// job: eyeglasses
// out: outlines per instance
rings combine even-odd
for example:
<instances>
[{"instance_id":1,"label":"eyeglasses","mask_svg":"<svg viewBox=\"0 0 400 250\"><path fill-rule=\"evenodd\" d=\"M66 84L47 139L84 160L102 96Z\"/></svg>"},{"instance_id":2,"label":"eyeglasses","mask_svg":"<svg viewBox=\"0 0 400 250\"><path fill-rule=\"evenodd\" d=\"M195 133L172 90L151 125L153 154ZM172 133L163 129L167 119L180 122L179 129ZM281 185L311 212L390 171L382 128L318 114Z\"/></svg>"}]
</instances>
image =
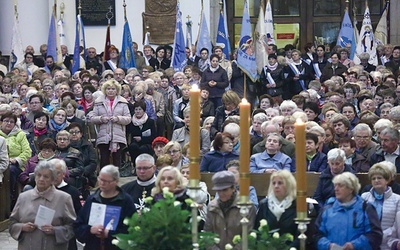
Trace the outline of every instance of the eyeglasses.
<instances>
[{"instance_id":1,"label":"eyeglasses","mask_svg":"<svg viewBox=\"0 0 400 250\"><path fill-rule=\"evenodd\" d=\"M69 131L70 134L75 135L80 133L80 131Z\"/></svg>"},{"instance_id":2,"label":"eyeglasses","mask_svg":"<svg viewBox=\"0 0 400 250\"><path fill-rule=\"evenodd\" d=\"M58 138L55 140L60 141L69 141L69 139L67 138Z\"/></svg>"},{"instance_id":3,"label":"eyeglasses","mask_svg":"<svg viewBox=\"0 0 400 250\"><path fill-rule=\"evenodd\" d=\"M99 177L96 179L100 182L104 182L103 183L109 184L115 181L116 180L106 180L102 179Z\"/></svg>"},{"instance_id":4,"label":"eyeglasses","mask_svg":"<svg viewBox=\"0 0 400 250\"><path fill-rule=\"evenodd\" d=\"M181 151L179 150L170 150L166 152L169 154L175 154Z\"/></svg>"},{"instance_id":5,"label":"eyeglasses","mask_svg":"<svg viewBox=\"0 0 400 250\"><path fill-rule=\"evenodd\" d=\"M356 139L359 139L366 140L370 138L370 136L355 136Z\"/></svg>"},{"instance_id":6,"label":"eyeglasses","mask_svg":"<svg viewBox=\"0 0 400 250\"><path fill-rule=\"evenodd\" d=\"M146 171L152 168L152 166L148 166L146 167L136 167L136 170L139 171Z\"/></svg>"},{"instance_id":7,"label":"eyeglasses","mask_svg":"<svg viewBox=\"0 0 400 250\"><path fill-rule=\"evenodd\" d=\"M3 120L2 122L4 123L13 124L16 122L13 120Z\"/></svg>"}]
</instances>

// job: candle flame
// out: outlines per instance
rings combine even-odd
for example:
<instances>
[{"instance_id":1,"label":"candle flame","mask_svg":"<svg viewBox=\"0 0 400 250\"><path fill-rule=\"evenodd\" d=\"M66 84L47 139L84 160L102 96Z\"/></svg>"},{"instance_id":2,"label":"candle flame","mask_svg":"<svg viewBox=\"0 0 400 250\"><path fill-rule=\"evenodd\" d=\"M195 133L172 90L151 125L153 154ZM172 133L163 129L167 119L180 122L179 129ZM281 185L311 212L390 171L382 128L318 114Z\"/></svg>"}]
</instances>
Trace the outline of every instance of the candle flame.
<instances>
[{"instance_id":1,"label":"candle flame","mask_svg":"<svg viewBox=\"0 0 400 250\"><path fill-rule=\"evenodd\" d=\"M193 84L191 88L193 89L191 90L198 90L199 88L197 84Z\"/></svg>"},{"instance_id":2,"label":"candle flame","mask_svg":"<svg viewBox=\"0 0 400 250\"><path fill-rule=\"evenodd\" d=\"M247 104L248 102L246 98L243 98L242 101L242 103Z\"/></svg>"},{"instance_id":3,"label":"candle flame","mask_svg":"<svg viewBox=\"0 0 400 250\"><path fill-rule=\"evenodd\" d=\"M304 124L303 120L301 118L297 118L296 120L296 124Z\"/></svg>"}]
</instances>

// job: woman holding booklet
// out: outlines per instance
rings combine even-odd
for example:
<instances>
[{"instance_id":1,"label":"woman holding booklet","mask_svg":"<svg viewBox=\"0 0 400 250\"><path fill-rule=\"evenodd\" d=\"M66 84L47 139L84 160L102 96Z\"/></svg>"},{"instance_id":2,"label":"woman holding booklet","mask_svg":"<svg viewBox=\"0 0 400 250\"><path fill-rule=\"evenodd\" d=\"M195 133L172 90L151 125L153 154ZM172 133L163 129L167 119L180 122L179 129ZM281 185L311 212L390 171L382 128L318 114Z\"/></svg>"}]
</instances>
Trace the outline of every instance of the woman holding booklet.
<instances>
[{"instance_id":1,"label":"woman holding booklet","mask_svg":"<svg viewBox=\"0 0 400 250\"><path fill-rule=\"evenodd\" d=\"M46 161L42 161L35 167L35 176L36 186L34 189L21 193L18 199L10 217L10 223L9 228L10 234L14 239L18 241L18 249L50 249L67 250L69 240L74 236L72 224L76 217L71 197L70 195L62 191L57 190L53 185L57 173L51 165Z\"/></svg>"}]
</instances>

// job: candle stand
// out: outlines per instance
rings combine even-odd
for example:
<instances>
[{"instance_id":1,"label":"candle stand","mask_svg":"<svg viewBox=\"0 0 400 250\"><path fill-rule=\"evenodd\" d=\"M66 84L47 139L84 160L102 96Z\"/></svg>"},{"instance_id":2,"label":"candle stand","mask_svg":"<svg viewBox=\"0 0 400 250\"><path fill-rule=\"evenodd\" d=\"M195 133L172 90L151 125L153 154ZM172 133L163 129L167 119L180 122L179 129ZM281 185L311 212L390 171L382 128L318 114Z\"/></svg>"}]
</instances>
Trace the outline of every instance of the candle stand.
<instances>
[{"instance_id":1,"label":"candle stand","mask_svg":"<svg viewBox=\"0 0 400 250\"><path fill-rule=\"evenodd\" d=\"M200 187L199 184L199 180L191 179L193 180L189 180L188 192L189 198L190 196L192 200L191 207L191 217L192 229L191 227L192 233L192 242L193 250L197 250L199 249L198 236L198 219L197 221L198 213L198 205L196 201L199 194Z\"/></svg>"},{"instance_id":2,"label":"candle stand","mask_svg":"<svg viewBox=\"0 0 400 250\"><path fill-rule=\"evenodd\" d=\"M305 233L307 230L307 225L310 223L311 219L306 217L308 216L307 215L299 216L299 214L298 213L298 218L295 219L296 224L298 224L298 229L300 233L301 234L297 237L300 241L300 250L306 250L306 243L307 237Z\"/></svg>"},{"instance_id":3,"label":"candle stand","mask_svg":"<svg viewBox=\"0 0 400 250\"><path fill-rule=\"evenodd\" d=\"M242 250L248 250L248 243L249 227L248 229L249 221L247 217L248 217L251 207L252 206L253 206L252 202L249 201L249 196L240 196L238 206L240 209L240 213L242 217L242 218L240 222L242 226L242 236L241 238Z\"/></svg>"}]
</instances>

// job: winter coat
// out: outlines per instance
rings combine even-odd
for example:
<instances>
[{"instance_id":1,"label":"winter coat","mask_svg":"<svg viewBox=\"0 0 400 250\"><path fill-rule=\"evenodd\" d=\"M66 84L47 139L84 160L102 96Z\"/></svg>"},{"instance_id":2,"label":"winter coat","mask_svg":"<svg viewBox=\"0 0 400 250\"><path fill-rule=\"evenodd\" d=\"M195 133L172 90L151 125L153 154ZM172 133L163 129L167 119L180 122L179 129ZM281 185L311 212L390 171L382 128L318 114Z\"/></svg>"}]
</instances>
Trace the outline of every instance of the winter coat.
<instances>
[{"instance_id":1,"label":"winter coat","mask_svg":"<svg viewBox=\"0 0 400 250\"><path fill-rule=\"evenodd\" d=\"M220 65L219 68L214 72L211 71L209 67L202 73L200 87L205 87L206 85L209 89L209 98L221 98L224 92L225 92L225 88L229 86L229 80L227 74L227 73ZM208 83L213 80L217 83L215 86L211 87Z\"/></svg>"},{"instance_id":2,"label":"winter coat","mask_svg":"<svg viewBox=\"0 0 400 250\"><path fill-rule=\"evenodd\" d=\"M112 110L109 109L109 101L107 100L105 95L101 95L95 101L93 110L88 114L89 118L92 123L97 124L98 129L97 130L98 134L97 135L96 145L103 144L116 143L127 144L126 137L126 127L131 121L131 117L128 106L128 102L123 97L119 96L115 97L113 105ZM111 122L103 123L100 118L104 116L111 116L118 117L118 122Z\"/></svg>"},{"instance_id":3,"label":"winter coat","mask_svg":"<svg viewBox=\"0 0 400 250\"><path fill-rule=\"evenodd\" d=\"M47 249L68 250L68 241L74 236L72 225L76 217L71 197L70 195L62 191L57 190L53 185L51 188L41 193L35 188L31 190L21 193L13 210L10 219L9 231L11 236L18 241L18 249L22 250L29 249ZM55 235L46 234L37 227L33 232L22 232L22 228L25 223L31 222L33 223L40 205L46 206L48 208L55 210L54 218L51 223L54 229Z\"/></svg>"},{"instance_id":4,"label":"winter coat","mask_svg":"<svg viewBox=\"0 0 400 250\"><path fill-rule=\"evenodd\" d=\"M239 108L237 108L233 110L227 115L225 112L225 106L223 105L221 106L216 108L215 112L215 116L214 121L211 127L211 137L214 138L215 134L219 132L222 132L222 126L224 122L227 118L229 116L238 116L240 115L240 111Z\"/></svg>"},{"instance_id":5,"label":"winter coat","mask_svg":"<svg viewBox=\"0 0 400 250\"><path fill-rule=\"evenodd\" d=\"M292 159L288 156L279 151L271 158L265 150L264 152L255 154L250 157L250 172L253 173L262 173L266 170L269 169L282 170L286 170L291 171L292 161Z\"/></svg>"},{"instance_id":6,"label":"winter coat","mask_svg":"<svg viewBox=\"0 0 400 250\"><path fill-rule=\"evenodd\" d=\"M380 223L383 233L383 237L381 246L381 250L391 250L387 245L388 238L392 233L392 227L393 227L397 211L400 211L400 195L393 193L390 187L385 191L384 195L381 214ZM363 199L374 206L376 200L373 194L373 188L370 191L362 194L361 197Z\"/></svg>"},{"instance_id":7,"label":"winter coat","mask_svg":"<svg viewBox=\"0 0 400 250\"><path fill-rule=\"evenodd\" d=\"M382 149L381 147L378 147L376 151L371 156L370 161L370 165L373 166L373 165L382 161L385 161L385 153ZM395 160L395 164L397 171L397 173L400 173L400 156L397 156Z\"/></svg>"},{"instance_id":8,"label":"winter coat","mask_svg":"<svg viewBox=\"0 0 400 250\"><path fill-rule=\"evenodd\" d=\"M295 156L295 147L294 143L285 139L283 139L282 144L280 151L285 154L292 158ZM266 139L263 139L263 140L255 145L252 150L252 154L260 153L265 151L265 147Z\"/></svg>"},{"instance_id":9,"label":"winter coat","mask_svg":"<svg viewBox=\"0 0 400 250\"><path fill-rule=\"evenodd\" d=\"M317 152L315 156L312 158L311 162L307 159L306 158L307 166L307 171L312 172L321 172L325 169L326 169L328 164L327 161L327 157L324 153L320 152Z\"/></svg>"},{"instance_id":10,"label":"winter coat","mask_svg":"<svg viewBox=\"0 0 400 250\"><path fill-rule=\"evenodd\" d=\"M239 195L237 192L235 199L232 204L228 209L225 214L220 207L217 199L212 200L209 204L208 207L206 220L204 228L204 231L208 232L212 232L218 234L220 240L218 244L214 245L213 249L225 249L225 245L229 243L229 244L234 245L232 242L234 235L241 235L242 231L242 227L240 222L240 218L242 218L240 214L240 209L237 203L239 202ZM249 221L248 227L249 229L253 228L255 219L256 213L254 206L251 206L248 217L247 218Z\"/></svg>"},{"instance_id":11,"label":"winter coat","mask_svg":"<svg viewBox=\"0 0 400 250\"><path fill-rule=\"evenodd\" d=\"M135 125L131 126L131 131L128 131L129 135L132 139L131 138L131 142L137 144L138 146L149 145L149 148L151 148L151 144L156 135L156 132L155 121L149 118L148 118L146 122L140 127ZM138 142L132 138L137 136L141 136L141 140Z\"/></svg>"},{"instance_id":12,"label":"winter coat","mask_svg":"<svg viewBox=\"0 0 400 250\"><path fill-rule=\"evenodd\" d=\"M82 156L80 151L70 146L67 147L62 149L58 148L55 153L55 157L64 160L69 171L70 175L70 177L76 178L82 176L82 175L84 171L83 165Z\"/></svg>"},{"instance_id":13,"label":"winter coat","mask_svg":"<svg viewBox=\"0 0 400 250\"><path fill-rule=\"evenodd\" d=\"M206 120L204 119L210 116L215 116L215 110L214 103L208 100L202 104L201 111L201 117L202 121Z\"/></svg>"},{"instance_id":14,"label":"winter coat","mask_svg":"<svg viewBox=\"0 0 400 250\"><path fill-rule=\"evenodd\" d=\"M182 149L184 145L189 142L190 138L189 130L188 130L185 125L184 127L177 129L176 128L173 132L171 141L175 141L179 143L181 145ZM199 127L200 133L200 154L203 155L209 152L211 144L210 140L210 136L208 130L200 128Z\"/></svg>"},{"instance_id":15,"label":"winter coat","mask_svg":"<svg viewBox=\"0 0 400 250\"><path fill-rule=\"evenodd\" d=\"M315 223L316 227L318 231L317 238L318 249L325 250L330 249L330 244L335 243L341 246L348 242L352 243L355 250L378 250L382 240L382 231L378 217L375 208L370 204L364 201L358 194L355 198L356 202L348 207L343 206L338 200L334 199L328 204L327 204L319 215Z\"/></svg>"},{"instance_id":16,"label":"winter coat","mask_svg":"<svg viewBox=\"0 0 400 250\"><path fill-rule=\"evenodd\" d=\"M42 135L36 136L35 135L33 131L33 129L32 127L29 131L28 129L29 134L26 135L28 141L31 149L32 151L32 156L35 155L37 155L39 152L39 146L42 141L47 138L50 138L54 140L55 142L56 136L56 132L49 129L48 128L46 133Z\"/></svg>"},{"instance_id":17,"label":"winter coat","mask_svg":"<svg viewBox=\"0 0 400 250\"><path fill-rule=\"evenodd\" d=\"M205 154L201 160L200 169L201 172L217 172L221 171L226 170L226 165L229 161L234 160L239 160L239 154L235 151L234 151L227 153L223 153L217 150L215 150Z\"/></svg>"},{"instance_id":18,"label":"winter coat","mask_svg":"<svg viewBox=\"0 0 400 250\"><path fill-rule=\"evenodd\" d=\"M342 64L339 62L336 69L334 70L333 71L332 65L333 64L328 62L324 68L321 75L320 82L323 82L330 79L333 76L340 76L345 72L347 71L347 67Z\"/></svg>"},{"instance_id":19,"label":"winter coat","mask_svg":"<svg viewBox=\"0 0 400 250\"><path fill-rule=\"evenodd\" d=\"M93 178L94 175L97 167L98 159L97 152L94 148L92 144L82 137L79 141L75 143L71 142L70 146L80 151L83 164L83 175L89 178Z\"/></svg>"},{"instance_id":20,"label":"winter coat","mask_svg":"<svg viewBox=\"0 0 400 250\"><path fill-rule=\"evenodd\" d=\"M335 197L334 186L332 181L334 176L332 175L330 167L328 167L323 171L321 172L317 186L313 198L318 201L320 207L323 207L328 199L332 197ZM352 172L351 168L347 166L345 166L343 172Z\"/></svg>"},{"instance_id":21,"label":"winter coat","mask_svg":"<svg viewBox=\"0 0 400 250\"><path fill-rule=\"evenodd\" d=\"M308 87L308 82L313 79L312 70L311 68L306 62L302 61L300 65L295 65L300 73L299 78L299 80L294 80L295 74L292 69L289 65L285 67L284 66L283 73L284 82L283 89L283 94L282 96L284 100L290 99L295 95L300 93L300 92L304 90L302 86L301 85L300 80L304 80L304 85L305 91Z\"/></svg>"},{"instance_id":22,"label":"winter coat","mask_svg":"<svg viewBox=\"0 0 400 250\"><path fill-rule=\"evenodd\" d=\"M103 202L103 200L100 194L101 190L98 190L92 195L88 197L83 207L79 212L76 220L74 223L74 229L77 239L81 242L86 244L84 248L88 250L100 249L100 245L101 239L90 233L90 227L92 226L88 225L90 215L90 211L93 203L97 203L114 206L120 207L121 209L118 225L116 230L109 230L108 237L104 239L104 243L105 249L109 250L120 249L111 243L112 240L116 234L123 233L128 233L128 226L123 223L124 218L130 218L136 210L131 197L121 189L118 187L116 188L120 191L118 195L111 199L107 199L107 202Z\"/></svg>"},{"instance_id":23,"label":"winter coat","mask_svg":"<svg viewBox=\"0 0 400 250\"><path fill-rule=\"evenodd\" d=\"M8 150L8 154L9 158L15 158L18 163L19 167L23 170L25 165L27 161L31 156L32 152L28 141L24 132L17 126L15 126L10 133L6 134L1 130L0 131L0 136L4 137L6 141L7 146Z\"/></svg>"}]
</instances>

